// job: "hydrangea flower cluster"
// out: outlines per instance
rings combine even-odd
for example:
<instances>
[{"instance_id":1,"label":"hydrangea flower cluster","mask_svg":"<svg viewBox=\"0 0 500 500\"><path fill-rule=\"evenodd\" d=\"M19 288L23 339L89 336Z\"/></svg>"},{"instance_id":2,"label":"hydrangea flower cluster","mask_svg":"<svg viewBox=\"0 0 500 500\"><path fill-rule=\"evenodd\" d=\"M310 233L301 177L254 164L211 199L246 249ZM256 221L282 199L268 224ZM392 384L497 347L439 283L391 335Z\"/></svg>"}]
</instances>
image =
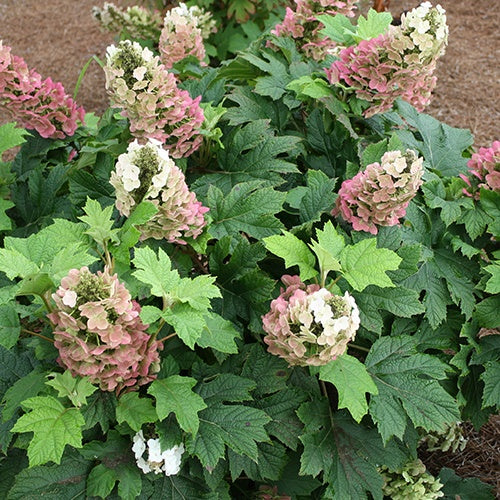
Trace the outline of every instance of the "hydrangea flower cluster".
<instances>
[{"instance_id":1,"label":"hydrangea flower cluster","mask_svg":"<svg viewBox=\"0 0 500 500\"><path fill-rule=\"evenodd\" d=\"M357 2L354 0L347 0L343 1L335 0L294 0L295 6L295 11L287 6L284 21L276 26L271 33L277 36L288 36L296 40L299 50L303 51L306 56L318 60L324 59L328 53L336 47L336 42L325 38L319 33L324 26L315 18L320 14L327 14L331 15L342 14L353 18Z\"/></svg>"},{"instance_id":2,"label":"hydrangea flower cluster","mask_svg":"<svg viewBox=\"0 0 500 500\"><path fill-rule=\"evenodd\" d=\"M316 284L306 285L300 281L299 276L284 275L281 280L287 289L282 288L280 296L271 302L271 310L262 318L264 330L267 334L263 341L268 345L268 351L285 359L290 365L315 366L324 365L335 359L346 351L348 342L353 340L360 325L359 311L353 297L347 292L342 296L335 295Z\"/></svg>"},{"instance_id":3,"label":"hydrangea flower cluster","mask_svg":"<svg viewBox=\"0 0 500 500\"><path fill-rule=\"evenodd\" d=\"M472 178L466 176L462 174L459 176L467 183L468 188L463 190L465 195L479 198L479 188L496 191L500 191L500 141L494 141L491 147L487 148L480 148L478 152L474 153L467 164Z\"/></svg>"},{"instance_id":4,"label":"hydrangea flower cluster","mask_svg":"<svg viewBox=\"0 0 500 500\"><path fill-rule=\"evenodd\" d=\"M384 479L383 494L387 497L393 500L433 500L445 496L441 490L443 485L437 478L426 472L426 468L422 461L418 459L413 462L409 462L400 470L392 471L385 467L381 469L382 475Z\"/></svg>"},{"instance_id":5,"label":"hydrangea flower cluster","mask_svg":"<svg viewBox=\"0 0 500 500\"><path fill-rule=\"evenodd\" d=\"M162 17L160 12L156 10L152 10L139 6L131 6L124 9L110 2L105 2L102 8L94 6L92 10L92 14L103 30L114 33L126 32L132 38L150 39L157 40L163 23Z\"/></svg>"},{"instance_id":6,"label":"hydrangea flower cluster","mask_svg":"<svg viewBox=\"0 0 500 500\"><path fill-rule=\"evenodd\" d=\"M357 45L344 48L338 54L339 58L325 71L331 84L346 83L355 93L358 98L373 103L363 112L366 118L389 110L396 99L400 97L421 111L430 103L431 95L436 83L435 71L437 60L444 52L447 42L448 29L443 9L439 6L433 9L427 1L421 6L409 12L402 20L402 26L393 26L389 32L369 40L363 40Z\"/></svg>"},{"instance_id":7,"label":"hydrangea flower cluster","mask_svg":"<svg viewBox=\"0 0 500 500\"><path fill-rule=\"evenodd\" d=\"M171 242L182 244L186 243L181 237L191 237L196 238L201 232L206 223L204 215L209 209L205 207L196 199L196 195L188 189L183 172L178 168L170 157L167 151L163 149L157 141L151 140L145 145L140 145L135 141L129 145L127 152L119 156L114 170L111 174L110 181L116 192L116 207L122 215L129 216L135 205L144 200L150 201L158 208L158 212L145 224L138 227L141 232L141 239L153 238L160 239L164 238Z\"/></svg>"},{"instance_id":8,"label":"hydrangea flower cluster","mask_svg":"<svg viewBox=\"0 0 500 500\"><path fill-rule=\"evenodd\" d=\"M137 466L145 473L153 472L157 474L163 473L167 476L175 475L180 471L181 459L185 450L183 444L177 445L169 449L162 451L159 438L154 439L152 438L146 440L141 429L134 437L132 449L135 455ZM148 453L146 460L143 456L147 448Z\"/></svg>"},{"instance_id":9,"label":"hydrangea flower cluster","mask_svg":"<svg viewBox=\"0 0 500 500\"><path fill-rule=\"evenodd\" d=\"M123 108L122 115L129 119L131 133L136 137L154 138L164 144L174 158L178 158L189 155L199 147L202 141L200 130L204 120L203 112L199 104L202 96L192 99L187 91L178 88L175 76L166 69L148 48L143 48L136 42L127 40L119 42L118 48L113 45L107 48L107 63L104 69L106 76L106 86L112 105Z\"/></svg>"},{"instance_id":10,"label":"hydrangea flower cluster","mask_svg":"<svg viewBox=\"0 0 500 500\"><path fill-rule=\"evenodd\" d=\"M85 113L83 107L79 107L73 99L65 93L63 85L59 82L54 82L49 78L42 80L41 75L29 68L23 58L11 54L11 47L5 46L0 39L0 107L6 110L18 125L27 129L35 129L43 138L61 139L74 134L78 126L78 121L83 122Z\"/></svg>"},{"instance_id":11,"label":"hydrangea flower cluster","mask_svg":"<svg viewBox=\"0 0 500 500\"><path fill-rule=\"evenodd\" d=\"M368 165L365 170L360 172L353 178L344 181L341 186L332 215L341 215L343 219L352 224L355 231L366 231L377 235L378 226L391 226L399 224L399 219L405 216L408 205L415 195L422 184L423 165L423 158L418 158L414 151L408 150L403 154L397 150L387 152L382 156L381 163L376 162Z\"/></svg>"},{"instance_id":12,"label":"hydrangea flower cluster","mask_svg":"<svg viewBox=\"0 0 500 500\"><path fill-rule=\"evenodd\" d=\"M181 2L178 7L175 7L166 13L160 37L159 45L160 57L162 62L167 69L171 68L175 63L189 56L193 56L203 62L206 54L203 42L211 33L216 31L215 22L212 18L211 13L205 11L197 6L193 6L189 8Z\"/></svg>"},{"instance_id":13,"label":"hydrangea flower cluster","mask_svg":"<svg viewBox=\"0 0 500 500\"><path fill-rule=\"evenodd\" d=\"M106 269L92 274L86 266L79 269L72 269L62 280L59 289L52 295L57 308L47 316L55 326L54 343L59 352L58 362L62 366L71 371L73 375L88 376L91 382L99 385L102 390L119 392L126 388L147 384L156 378L155 372L159 370L159 357L158 350L162 348L161 342L155 341L151 342L151 336L145 332L148 325L144 325L139 317L140 307L131 297L124 285Z\"/></svg>"},{"instance_id":14,"label":"hydrangea flower cluster","mask_svg":"<svg viewBox=\"0 0 500 500\"><path fill-rule=\"evenodd\" d=\"M458 451L463 451L468 443L468 439L464 435L464 431L462 426L462 422L454 422L446 427L446 429L442 432L426 432L420 442L425 444L428 451L440 451L445 452L450 451L454 453Z\"/></svg>"}]
</instances>

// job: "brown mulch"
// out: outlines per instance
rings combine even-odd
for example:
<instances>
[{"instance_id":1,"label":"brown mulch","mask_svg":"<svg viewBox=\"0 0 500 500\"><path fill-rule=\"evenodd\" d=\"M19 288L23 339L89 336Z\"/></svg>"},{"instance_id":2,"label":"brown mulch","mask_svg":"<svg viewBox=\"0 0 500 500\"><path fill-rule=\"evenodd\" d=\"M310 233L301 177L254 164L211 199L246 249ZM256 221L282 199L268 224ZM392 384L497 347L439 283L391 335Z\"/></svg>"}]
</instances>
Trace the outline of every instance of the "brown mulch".
<instances>
[{"instance_id":1,"label":"brown mulch","mask_svg":"<svg viewBox=\"0 0 500 500\"><path fill-rule=\"evenodd\" d=\"M489 146L493 140L500 139L497 127L500 117L499 101L500 91L500 33L495 3L490 0L438 0L447 11L450 34L447 52L438 65L438 81L433 102L428 110L430 114L452 126L468 128L475 134L475 146ZM102 5L104 0L0 0L0 39L12 48L13 53L24 58L29 66L36 69L44 78L50 76L53 80L62 82L67 92L72 94L83 65L94 55L104 60L105 48L113 42L113 35L100 31L90 14L93 5ZM434 474L443 466L450 467L463 477L473 476L495 485L500 475L498 467L500 426L500 417L496 416L478 433L468 428L469 443L464 452L453 455L434 452L426 458L426 463ZM104 86L103 70L93 60L85 74L76 100L88 110L101 114L108 104ZM392 15L397 15L403 10L418 5L418 0L390 0ZM115 0L115 4L124 6L139 3L132 0ZM0 111L0 124L7 122L9 117Z\"/></svg>"},{"instance_id":2,"label":"brown mulch","mask_svg":"<svg viewBox=\"0 0 500 500\"><path fill-rule=\"evenodd\" d=\"M497 498L500 498L500 414L491 417L488 423L483 426L479 431L475 431L471 423L463 423L464 434L468 441L464 450L456 453L439 451L429 452L419 449L419 456L423 461L431 474L437 476L443 467L453 469L458 476L465 478L474 477L496 488Z\"/></svg>"}]
</instances>

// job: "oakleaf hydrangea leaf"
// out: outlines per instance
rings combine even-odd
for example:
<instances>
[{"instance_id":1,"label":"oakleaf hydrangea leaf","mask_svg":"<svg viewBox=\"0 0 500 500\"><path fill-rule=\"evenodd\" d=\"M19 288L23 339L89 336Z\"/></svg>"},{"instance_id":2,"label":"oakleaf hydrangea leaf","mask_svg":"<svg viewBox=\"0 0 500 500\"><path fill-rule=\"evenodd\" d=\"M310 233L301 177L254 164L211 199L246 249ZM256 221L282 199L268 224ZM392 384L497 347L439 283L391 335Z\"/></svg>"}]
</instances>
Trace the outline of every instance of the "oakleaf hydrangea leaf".
<instances>
[{"instance_id":1,"label":"oakleaf hydrangea leaf","mask_svg":"<svg viewBox=\"0 0 500 500\"><path fill-rule=\"evenodd\" d=\"M315 268L316 260L314 256L308 248L306 244L294 235L284 230L282 235L275 235L264 238L263 242L268 250L272 253L284 259L286 267L289 268L295 265L299 266L301 281L307 281L318 274Z\"/></svg>"},{"instance_id":2,"label":"oakleaf hydrangea leaf","mask_svg":"<svg viewBox=\"0 0 500 500\"><path fill-rule=\"evenodd\" d=\"M387 276L386 271L397 269L402 260L396 253L388 249L382 248L377 248L375 238L368 238L359 242L354 245L345 247L342 251L340 256L343 272L343 276L356 291L363 291L368 285L376 285L382 287L393 287L394 285L391 279Z\"/></svg>"},{"instance_id":3,"label":"oakleaf hydrangea leaf","mask_svg":"<svg viewBox=\"0 0 500 500\"><path fill-rule=\"evenodd\" d=\"M119 423L127 422L132 429L137 432L140 430L143 424L157 421L157 414L150 398L141 398L137 392L131 392L125 394L120 397L116 411L116 418Z\"/></svg>"},{"instance_id":4,"label":"oakleaf hydrangea leaf","mask_svg":"<svg viewBox=\"0 0 500 500\"><path fill-rule=\"evenodd\" d=\"M132 274L142 282L151 286L151 293L156 296L161 297L168 297L174 287L179 283L180 279L178 272L172 269L171 261L167 254L160 248L157 256L154 250L148 247L143 247L135 249L135 256L133 263L136 269Z\"/></svg>"},{"instance_id":5,"label":"oakleaf hydrangea leaf","mask_svg":"<svg viewBox=\"0 0 500 500\"><path fill-rule=\"evenodd\" d=\"M18 314L12 302L10 303L0 305L0 345L8 349L14 346L18 341L21 329Z\"/></svg>"},{"instance_id":6,"label":"oakleaf hydrangea leaf","mask_svg":"<svg viewBox=\"0 0 500 500\"><path fill-rule=\"evenodd\" d=\"M195 436L198 431L200 420L198 413L207 406L200 396L192 391L192 389L196 383L195 379L178 375L174 375L167 378L155 380L148 389L148 394L153 395L156 399L156 409L159 419L163 420L173 411L181 428Z\"/></svg>"},{"instance_id":7,"label":"oakleaf hydrangea leaf","mask_svg":"<svg viewBox=\"0 0 500 500\"><path fill-rule=\"evenodd\" d=\"M323 230L318 229L316 232L316 237L317 241L312 241L310 245L311 248L317 256L323 280L330 271L341 271L341 266L339 260L340 253L345 246L343 235L338 234L330 220L324 226Z\"/></svg>"},{"instance_id":8,"label":"oakleaf hydrangea leaf","mask_svg":"<svg viewBox=\"0 0 500 500\"><path fill-rule=\"evenodd\" d=\"M34 432L33 437L28 447L28 454L30 466L41 465L51 460L59 465L66 444L79 449L82 445L82 428L85 424L84 418L77 408L66 408L55 398L48 396L37 396L23 401L22 406L31 411L20 417L11 432Z\"/></svg>"},{"instance_id":9,"label":"oakleaf hydrangea leaf","mask_svg":"<svg viewBox=\"0 0 500 500\"><path fill-rule=\"evenodd\" d=\"M90 235L99 245L104 246L106 241L110 240L114 242L118 242L117 232L120 230L116 229L112 229L114 222L112 218L113 206L110 206L103 209L98 201L87 198L86 206L83 209L86 215L78 217L82 222L86 223L89 227L86 232L86 234Z\"/></svg>"},{"instance_id":10,"label":"oakleaf hydrangea leaf","mask_svg":"<svg viewBox=\"0 0 500 500\"><path fill-rule=\"evenodd\" d=\"M490 407L500 408L500 362L496 361L488 361L485 366L485 371L481 374L481 378L485 384L483 394L483 401L482 408Z\"/></svg>"},{"instance_id":11,"label":"oakleaf hydrangea leaf","mask_svg":"<svg viewBox=\"0 0 500 500\"><path fill-rule=\"evenodd\" d=\"M348 354L344 354L328 364L320 367L319 372L320 379L331 383L337 388L339 396L339 408L347 408L358 423L368 411L368 405L366 399L366 393L378 394L377 387L361 362Z\"/></svg>"},{"instance_id":12,"label":"oakleaf hydrangea leaf","mask_svg":"<svg viewBox=\"0 0 500 500\"><path fill-rule=\"evenodd\" d=\"M97 390L96 386L92 385L87 377L75 377L67 369L63 374L53 373L48 375L49 380L45 383L50 386L51 386L58 391L59 398L68 397L74 406L79 408L83 405L87 405L87 397L93 394Z\"/></svg>"}]
</instances>

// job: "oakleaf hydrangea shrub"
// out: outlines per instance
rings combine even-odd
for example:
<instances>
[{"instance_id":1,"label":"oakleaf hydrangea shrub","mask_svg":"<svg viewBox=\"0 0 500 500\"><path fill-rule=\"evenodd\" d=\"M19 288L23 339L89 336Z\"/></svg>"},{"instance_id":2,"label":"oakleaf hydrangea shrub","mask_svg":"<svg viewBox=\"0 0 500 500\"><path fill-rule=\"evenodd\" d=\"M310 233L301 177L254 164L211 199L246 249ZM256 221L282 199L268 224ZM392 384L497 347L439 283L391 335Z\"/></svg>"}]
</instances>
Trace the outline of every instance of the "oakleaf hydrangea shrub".
<instances>
[{"instance_id":1,"label":"oakleaf hydrangea shrub","mask_svg":"<svg viewBox=\"0 0 500 500\"><path fill-rule=\"evenodd\" d=\"M195 193L191 192L186 184L184 175L169 156L168 152L162 148L156 141L151 140L145 145L139 145L137 141L132 142L128 147L127 152L119 156L115 168L110 177L110 182L116 190L116 206L121 215L129 216L136 206L143 200L152 202L159 211L144 224L137 226L141 233L141 239L154 238L182 244L187 243L181 237L190 237L195 238L200 235L206 223L204 215L208 210L196 198Z\"/></svg>"},{"instance_id":2,"label":"oakleaf hydrangea shrub","mask_svg":"<svg viewBox=\"0 0 500 500\"><path fill-rule=\"evenodd\" d=\"M110 275L108 270L91 273L87 267L72 269L62 280L57 292L52 295L57 308L47 316L54 325L54 344L59 353L58 362L75 375L86 376L104 391L120 391L126 388L132 389L150 382L156 377L160 362L158 350L162 348L162 344L153 340L145 331L148 325L144 325L139 317L140 305L131 299L130 294L116 275Z\"/></svg>"},{"instance_id":3,"label":"oakleaf hydrangea shrub","mask_svg":"<svg viewBox=\"0 0 500 500\"><path fill-rule=\"evenodd\" d=\"M162 13L161 27L146 40L149 20L158 19L158 11L106 9L121 19L121 40L108 50L104 69L111 106L101 117L90 113L71 136L46 137L7 124L0 127L0 154L19 145L15 160L0 165L0 448L2 467L0 491L9 499L57 494L60 498L195 498L335 499L434 498L468 494L469 478L438 481L425 471L426 445L459 453L464 443L456 422L479 429L498 409L498 292L498 143L475 149L470 131L456 129L419 111L431 94L436 60L444 51L448 35L443 10L426 3L403 16L401 27L392 26L389 12L357 16L355 1L298 2L286 8L270 1L228 2L220 10L207 0L203 23L192 3ZM178 50L182 58L167 69L158 41L166 13L170 48L179 40L196 43ZM6 71L20 103L32 99L32 83ZM205 57L189 53L200 38L204 39ZM212 32L208 14L217 22L217 34ZM477 491L489 490L474 479Z\"/></svg>"},{"instance_id":4,"label":"oakleaf hydrangea shrub","mask_svg":"<svg viewBox=\"0 0 500 500\"><path fill-rule=\"evenodd\" d=\"M36 130L43 138L61 139L74 134L78 126L84 119L85 112L65 91L63 85L59 82L53 82L51 78L42 79L41 75L33 69L29 69L25 61L21 57L11 54L11 48L7 46L0 39L0 105L20 127L30 130Z\"/></svg>"}]
</instances>

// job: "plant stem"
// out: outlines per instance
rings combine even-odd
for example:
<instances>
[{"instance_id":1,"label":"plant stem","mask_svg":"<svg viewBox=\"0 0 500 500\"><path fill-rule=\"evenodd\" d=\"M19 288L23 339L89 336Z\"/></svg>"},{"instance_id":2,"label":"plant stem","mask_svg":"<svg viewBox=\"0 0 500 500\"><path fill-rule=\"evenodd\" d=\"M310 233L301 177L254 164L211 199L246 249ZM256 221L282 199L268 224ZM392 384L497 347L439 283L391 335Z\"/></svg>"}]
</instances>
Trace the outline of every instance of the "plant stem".
<instances>
[{"instance_id":1,"label":"plant stem","mask_svg":"<svg viewBox=\"0 0 500 500\"><path fill-rule=\"evenodd\" d=\"M367 348L353 343L349 343L348 346L359 350L365 352L370 352L370 349Z\"/></svg>"},{"instance_id":2,"label":"plant stem","mask_svg":"<svg viewBox=\"0 0 500 500\"><path fill-rule=\"evenodd\" d=\"M335 427L332 410L330 403L330 400L325 382L318 377L322 392L328 402L328 407L330 420L332 428L332 429Z\"/></svg>"},{"instance_id":3,"label":"plant stem","mask_svg":"<svg viewBox=\"0 0 500 500\"><path fill-rule=\"evenodd\" d=\"M22 328L21 331L25 333L27 333L31 335L36 336L52 343L54 343L54 340L47 337L41 334Z\"/></svg>"}]
</instances>

